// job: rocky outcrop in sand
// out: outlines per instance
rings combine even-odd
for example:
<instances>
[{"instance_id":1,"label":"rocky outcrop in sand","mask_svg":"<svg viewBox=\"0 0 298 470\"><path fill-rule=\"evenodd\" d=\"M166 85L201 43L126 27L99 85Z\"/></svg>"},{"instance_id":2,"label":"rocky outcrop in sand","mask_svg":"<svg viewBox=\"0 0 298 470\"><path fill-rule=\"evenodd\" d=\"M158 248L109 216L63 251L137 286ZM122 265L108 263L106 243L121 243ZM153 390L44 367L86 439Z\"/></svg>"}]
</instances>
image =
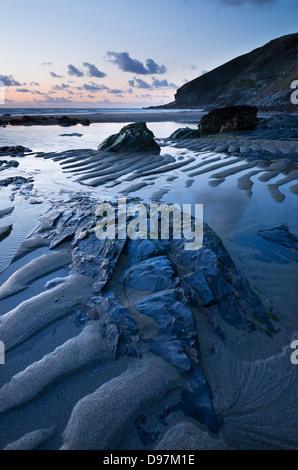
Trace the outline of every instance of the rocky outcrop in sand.
<instances>
[{"instance_id":1,"label":"rocky outcrop in sand","mask_svg":"<svg viewBox=\"0 0 298 470\"><path fill-rule=\"evenodd\" d=\"M98 149L100 150L114 152L149 152L153 154L160 154L160 148L154 139L154 135L147 127L146 122L137 122L139 123L130 124L122 128L118 134L114 134L107 138L104 142L99 145Z\"/></svg>"},{"instance_id":2,"label":"rocky outcrop in sand","mask_svg":"<svg viewBox=\"0 0 298 470\"><path fill-rule=\"evenodd\" d=\"M234 264L219 238L208 226L204 224L204 246L198 251L184 251L182 240L157 241L148 239L98 240L94 231L97 221L96 202L88 198L77 198L72 202L55 205L41 218L41 224L32 235L32 240L47 239L52 253L35 259L14 273L1 288L2 296L14 298L24 291L42 275L54 274L40 294L24 301L14 309L3 313L0 319L0 338L4 340L7 352L6 356L12 375L5 380L0 389L1 417L7 424L11 438L0 436L5 448L32 448L42 446L51 439L55 448L70 449L117 449L138 448L177 449L181 441L184 449L221 449L227 447L221 436L237 447L243 442L232 435L240 421L233 417L233 405L225 395L225 388L232 387L229 397L239 397L237 381L222 383L215 369L206 373L198 339L197 315L206 322L206 333L213 336L217 350L225 341L226 326L242 333L275 335L274 328L261 302ZM56 399L51 415L58 425L53 432L51 419L43 420L37 427L35 415L33 428L25 423L14 431L8 426L11 418L15 424L20 410L33 416L35 407L46 410L59 387L60 393L69 393L69 381L72 389L66 402ZM28 347L50 328L54 330L51 341L56 345L52 349L45 343L36 350ZM241 394L241 406L250 412L251 390ZM18 347L32 358L22 367L15 352ZM79 331L69 336L70 320L74 314L80 325ZM57 277L54 271L67 263L71 272L65 277ZM220 368L230 364L230 356L221 355L219 359ZM246 370L240 360L236 368L234 362L230 373ZM269 384L259 382L258 394ZM260 374L266 375L267 366L264 360ZM87 374L87 383L78 379L81 373ZM243 431L248 447L253 439ZM214 434L215 439L202 432L200 427ZM54 339L62 323L61 339ZM275 416L269 428L274 428ZM288 381L288 387L293 379L292 374ZM265 405L270 407L270 396Z\"/></svg>"},{"instance_id":3,"label":"rocky outcrop in sand","mask_svg":"<svg viewBox=\"0 0 298 470\"><path fill-rule=\"evenodd\" d=\"M211 111L202 117L199 126L200 134L202 135L215 134L221 132L231 132L247 130L252 130L256 127L258 122L257 117L257 108L250 106L231 106L233 107L218 108Z\"/></svg>"}]
</instances>

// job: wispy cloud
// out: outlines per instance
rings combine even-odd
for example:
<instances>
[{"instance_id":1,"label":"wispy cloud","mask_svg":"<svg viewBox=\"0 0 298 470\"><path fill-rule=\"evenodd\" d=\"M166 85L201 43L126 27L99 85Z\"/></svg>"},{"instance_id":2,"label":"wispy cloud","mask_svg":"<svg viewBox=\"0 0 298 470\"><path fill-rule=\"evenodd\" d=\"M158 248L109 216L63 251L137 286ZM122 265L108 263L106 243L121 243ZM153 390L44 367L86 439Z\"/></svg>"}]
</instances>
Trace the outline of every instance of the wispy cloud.
<instances>
[{"instance_id":1,"label":"wispy cloud","mask_svg":"<svg viewBox=\"0 0 298 470\"><path fill-rule=\"evenodd\" d=\"M139 61L135 59L131 58L128 52L119 52L107 51L107 60L108 60L119 67L119 69L125 72L129 72L142 75L157 74L164 74L167 70L164 65L158 65L154 60L150 58L146 60L146 65Z\"/></svg>"},{"instance_id":2,"label":"wispy cloud","mask_svg":"<svg viewBox=\"0 0 298 470\"><path fill-rule=\"evenodd\" d=\"M70 85L68 85L63 83L60 85L56 85L51 88L54 90L64 90L70 88Z\"/></svg>"},{"instance_id":3,"label":"wispy cloud","mask_svg":"<svg viewBox=\"0 0 298 470\"><path fill-rule=\"evenodd\" d=\"M173 88L177 89L178 87L177 85L173 83L169 83L167 79L160 80L156 78L152 77L152 84L149 83L143 80L136 77L134 77L134 79L128 81L129 86L133 88L147 89L162 88Z\"/></svg>"},{"instance_id":4,"label":"wispy cloud","mask_svg":"<svg viewBox=\"0 0 298 470\"><path fill-rule=\"evenodd\" d=\"M157 79L152 77L152 83L153 87L160 88L160 87L175 88L177 89L178 87L177 85L171 82L170 84L166 79L160 80Z\"/></svg>"},{"instance_id":5,"label":"wispy cloud","mask_svg":"<svg viewBox=\"0 0 298 470\"><path fill-rule=\"evenodd\" d=\"M130 86L133 87L144 89L151 89L151 85L145 81L141 79L134 77L134 80L130 80L129 83Z\"/></svg>"},{"instance_id":6,"label":"wispy cloud","mask_svg":"<svg viewBox=\"0 0 298 470\"><path fill-rule=\"evenodd\" d=\"M46 96L44 100L40 100L34 99L34 102L40 104L45 104L49 103L56 104L67 103L71 103L72 101L72 100L62 97L54 97L46 95Z\"/></svg>"},{"instance_id":7,"label":"wispy cloud","mask_svg":"<svg viewBox=\"0 0 298 470\"><path fill-rule=\"evenodd\" d=\"M79 77L85 76L84 75L84 73L74 66L75 65L69 64L68 67L68 75Z\"/></svg>"},{"instance_id":8,"label":"wispy cloud","mask_svg":"<svg viewBox=\"0 0 298 470\"><path fill-rule=\"evenodd\" d=\"M53 64L50 62L44 62L39 65L46 66L50 66Z\"/></svg>"},{"instance_id":9,"label":"wispy cloud","mask_svg":"<svg viewBox=\"0 0 298 470\"><path fill-rule=\"evenodd\" d=\"M84 62L83 65L85 67L88 69L87 75L90 77L102 78L106 76L106 73L105 73L101 71L93 64L86 62Z\"/></svg>"},{"instance_id":10,"label":"wispy cloud","mask_svg":"<svg viewBox=\"0 0 298 470\"><path fill-rule=\"evenodd\" d=\"M62 76L55 73L56 72L50 71L49 74L54 78L62 78Z\"/></svg>"},{"instance_id":11,"label":"wispy cloud","mask_svg":"<svg viewBox=\"0 0 298 470\"><path fill-rule=\"evenodd\" d=\"M192 64L190 65L183 65L182 68L184 69L197 70L197 69L196 65Z\"/></svg>"},{"instance_id":12,"label":"wispy cloud","mask_svg":"<svg viewBox=\"0 0 298 470\"><path fill-rule=\"evenodd\" d=\"M109 88L104 85L97 84L93 82L89 83L91 84L85 84L81 86L83 87L77 87L77 89L81 90L83 89L87 91L96 92L96 91L109 90L107 89Z\"/></svg>"}]
</instances>

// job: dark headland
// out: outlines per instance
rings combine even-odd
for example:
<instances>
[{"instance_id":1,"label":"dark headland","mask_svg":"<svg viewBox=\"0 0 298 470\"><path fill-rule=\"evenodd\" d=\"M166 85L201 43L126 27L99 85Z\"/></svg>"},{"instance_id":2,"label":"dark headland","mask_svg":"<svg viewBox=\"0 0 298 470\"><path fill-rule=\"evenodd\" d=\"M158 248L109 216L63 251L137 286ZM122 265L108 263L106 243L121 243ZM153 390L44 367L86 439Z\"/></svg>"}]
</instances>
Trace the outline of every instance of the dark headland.
<instances>
[{"instance_id":1,"label":"dark headland","mask_svg":"<svg viewBox=\"0 0 298 470\"><path fill-rule=\"evenodd\" d=\"M296 111L295 105L291 104L290 98L292 91L290 85L298 76L298 33L293 33L273 40L263 46L236 58L218 67L211 71L196 78L185 84L177 90L174 101L163 106L153 107L148 109L200 109L204 109L245 104L257 106L260 111L283 111L292 112Z\"/></svg>"}]
</instances>

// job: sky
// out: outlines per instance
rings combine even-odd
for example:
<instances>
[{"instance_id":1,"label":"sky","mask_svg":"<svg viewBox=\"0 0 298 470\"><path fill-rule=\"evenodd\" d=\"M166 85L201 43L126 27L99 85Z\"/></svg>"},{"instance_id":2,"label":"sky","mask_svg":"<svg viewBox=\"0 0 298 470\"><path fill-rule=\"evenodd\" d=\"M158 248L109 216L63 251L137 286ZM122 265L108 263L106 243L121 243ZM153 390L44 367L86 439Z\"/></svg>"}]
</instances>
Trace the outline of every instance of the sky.
<instances>
[{"instance_id":1,"label":"sky","mask_svg":"<svg viewBox=\"0 0 298 470\"><path fill-rule=\"evenodd\" d=\"M0 81L4 84L5 102L1 107L126 107L137 108L173 102L175 91L185 83L240 55L244 54L280 36L297 32L298 16L298 0L149 0L52 0L48 2L37 0L0 0L2 44L0 52Z\"/></svg>"}]
</instances>

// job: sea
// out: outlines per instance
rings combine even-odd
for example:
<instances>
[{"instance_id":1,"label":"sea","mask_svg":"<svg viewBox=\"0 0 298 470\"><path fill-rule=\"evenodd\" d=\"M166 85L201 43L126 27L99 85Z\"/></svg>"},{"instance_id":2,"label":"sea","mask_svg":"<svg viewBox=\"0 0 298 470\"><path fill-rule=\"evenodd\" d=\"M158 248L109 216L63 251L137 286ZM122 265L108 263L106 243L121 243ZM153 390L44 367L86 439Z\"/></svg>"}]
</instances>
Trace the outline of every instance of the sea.
<instances>
[{"instance_id":1,"label":"sea","mask_svg":"<svg viewBox=\"0 0 298 470\"><path fill-rule=\"evenodd\" d=\"M58 125L53 125L45 126L41 125L27 126L14 126L0 127L0 146L22 145L30 149L35 152L54 152L76 149L89 148L96 149L101 142L110 135L118 132L123 126L129 124L124 118L123 122L109 123L93 123L89 126L83 126L79 124L71 127L62 127ZM154 112L162 115L166 110L145 110L141 108L0 108L0 120L1 114L20 115L36 115L40 114L57 115L86 114L95 113L124 115L129 114L150 113ZM167 138L178 128L187 126L195 129L199 123L186 123L170 121L162 122L152 122L148 123L148 127L154 134L156 138ZM194 110L184 110L186 113ZM174 110L174 112L181 112L181 110Z\"/></svg>"},{"instance_id":2,"label":"sea","mask_svg":"<svg viewBox=\"0 0 298 470\"><path fill-rule=\"evenodd\" d=\"M101 114L110 113L122 114L131 113L141 113L145 111L147 113L153 112L162 113L170 111L167 109L156 109L134 108L5 108L0 106L0 110L1 114L22 115L27 115L47 114L51 115L64 114L82 114L103 113ZM203 109L185 109L182 111L203 111ZM181 109L171 109L171 112L181 112Z\"/></svg>"}]
</instances>

